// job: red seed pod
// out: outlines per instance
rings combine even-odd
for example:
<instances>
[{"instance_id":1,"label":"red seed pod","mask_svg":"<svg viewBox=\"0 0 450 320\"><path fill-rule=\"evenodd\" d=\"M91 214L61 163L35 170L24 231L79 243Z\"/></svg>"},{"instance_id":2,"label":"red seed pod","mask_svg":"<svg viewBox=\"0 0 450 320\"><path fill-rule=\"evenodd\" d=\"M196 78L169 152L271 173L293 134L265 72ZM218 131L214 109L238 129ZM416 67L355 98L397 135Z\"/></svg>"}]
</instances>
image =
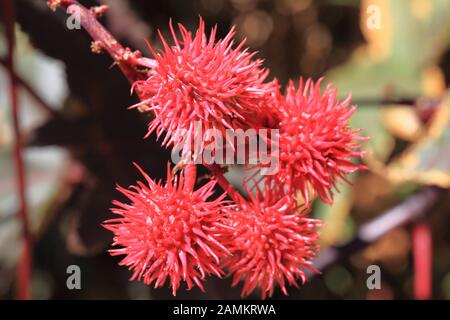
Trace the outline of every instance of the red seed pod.
<instances>
[{"instance_id":1,"label":"red seed pod","mask_svg":"<svg viewBox=\"0 0 450 320\"><path fill-rule=\"evenodd\" d=\"M182 281L185 281L189 289L196 285L203 290L202 281L211 273L221 278L223 272L220 267L221 259L230 253L218 240L218 236L225 227L222 223L223 217L221 212L225 203L223 199L224 195L211 201L206 200L212 196L215 183L212 181L194 191L195 173L189 170L173 177L169 167L166 184L156 183L138 166L147 183L137 182L137 185L126 189L118 186L118 190L130 199L131 203L112 202L116 207L111 211L121 217L105 221L104 226L114 233L114 239L113 246L117 247L110 250L111 255L126 255L120 263L134 272L130 280L138 279L149 285L154 283L154 287L162 287L168 277L174 296Z\"/></svg>"},{"instance_id":2,"label":"red seed pod","mask_svg":"<svg viewBox=\"0 0 450 320\"><path fill-rule=\"evenodd\" d=\"M233 287L242 279L243 283L242 296L248 295L257 288L261 289L263 299L273 294L275 286L278 284L283 293L287 295L286 284L296 286L298 277L303 283L307 280L303 269L315 270L311 268L311 261L315 256L318 246L316 242L319 236L315 229L321 225L321 221L308 218L295 204L291 197L285 196L278 200L278 194L272 190L266 189L264 196L259 190L256 196L250 195L249 201L241 201L238 209L228 213L227 224L233 229L228 229L223 242L231 252L231 256L225 260L224 266L228 267L230 273L234 274L233 281Z\"/></svg>"},{"instance_id":3,"label":"red seed pod","mask_svg":"<svg viewBox=\"0 0 450 320\"><path fill-rule=\"evenodd\" d=\"M278 117L279 139L279 169L277 174L266 176L266 182L269 186L277 188L284 194L294 194L300 192L308 206L311 199L311 191L330 205L333 201L333 189L338 181L347 181L344 175L366 168L355 161L363 155L358 142L368 139L357 135L361 131L352 129L349 125L349 119L356 109L354 106L350 106L350 97L341 102L337 100L337 90L328 85L323 92L320 91L321 79L315 84L309 78L304 85L303 79L300 79L299 88L295 88L292 82L289 83L285 97L278 94L275 111Z\"/></svg>"},{"instance_id":4,"label":"red seed pod","mask_svg":"<svg viewBox=\"0 0 450 320\"><path fill-rule=\"evenodd\" d=\"M244 48L244 41L235 47L232 39L235 32L233 28L224 39L215 41L217 27L213 28L209 37L205 33L204 21L200 19L199 27L194 36L179 23L181 39L177 39L171 24L174 46L169 46L160 34L164 50L158 54L150 47L157 63L145 81L137 81L133 87L143 100L138 106L142 110L151 112L156 116L149 124L149 134L155 131L159 137L165 133L163 146L172 146L182 143L185 149L192 148L196 133L202 145L198 151L202 153L203 145L209 140L205 135L205 130L214 129L225 135L225 129L234 129L261 128L265 120L263 109L273 90L274 82L264 83L269 72L261 67L262 61L253 59L255 54ZM185 131L183 138L178 135ZM198 122L200 127L193 127Z\"/></svg>"}]
</instances>

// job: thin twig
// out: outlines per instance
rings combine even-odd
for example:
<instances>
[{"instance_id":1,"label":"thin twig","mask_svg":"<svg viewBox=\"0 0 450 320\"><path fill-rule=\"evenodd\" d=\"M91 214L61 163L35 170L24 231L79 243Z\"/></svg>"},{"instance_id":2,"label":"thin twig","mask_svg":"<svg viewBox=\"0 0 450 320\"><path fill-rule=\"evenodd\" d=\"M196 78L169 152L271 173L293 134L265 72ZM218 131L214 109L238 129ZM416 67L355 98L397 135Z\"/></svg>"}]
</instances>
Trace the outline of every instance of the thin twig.
<instances>
[{"instance_id":1,"label":"thin twig","mask_svg":"<svg viewBox=\"0 0 450 320\"><path fill-rule=\"evenodd\" d=\"M7 67L9 75L10 81L11 108L13 119L13 124L15 140L14 153L14 159L16 171L17 183L19 202L19 207L18 214L22 225L23 249L18 268L17 293L19 299L29 299L30 279L32 260L32 239L29 227L26 196L26 191L25 172L22 153L21 136L19 118L19 110L17 90L17 81L14 70L14 57L15 37L14 22L15 18L13 0L2 0L2 6L8 45Z\"/></svg>"},{"instance_id":2,"label":"thin twig","mask_svg":"<svg viewBox=\"0 0 450 320\"><path fill-rule=\"evenodd\" d=\"M93 39L92 48L94 52L98 52L104 50L112 57L130 83L134 83L135 81L145 79L147 72L136 69L139 67L153 68L156 64L155 60L142 57L139 51L132 52L129 48L124 48L96 19L100 16L107 10L107 6L101 6L88 9L74 0L51 0L47 2L51 9L55 10L59 7L75 17L80 19L80 23Z\"/></svg>"}]
</instances>

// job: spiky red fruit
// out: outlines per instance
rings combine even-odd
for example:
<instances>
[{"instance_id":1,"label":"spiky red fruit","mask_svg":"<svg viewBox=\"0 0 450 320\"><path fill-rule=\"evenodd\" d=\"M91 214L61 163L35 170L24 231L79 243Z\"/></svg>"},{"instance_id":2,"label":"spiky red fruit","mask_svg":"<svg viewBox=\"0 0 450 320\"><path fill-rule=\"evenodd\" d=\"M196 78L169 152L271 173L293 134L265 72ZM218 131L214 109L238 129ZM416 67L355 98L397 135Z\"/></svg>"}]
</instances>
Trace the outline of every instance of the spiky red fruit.
<instances>
[{"instance_id":1,"label":"spiky red fruit","mask_svg":"<svg viewBox=\"0 0 450 320\"><path fill-rule=\"evenodd\" d=\"M234 287L241 279L244 283L242 291L243 296L248 295L259 286L262 292L262 298L272 295L277 283L280 287L283 293L287 294L286 283L297 287L297 279L300 278L302 282L306 281L304 270L305 268L313 270L310 265L318 249L316 242L320 234L314 229L322 224L319 220L307 218L295 205L291 197L277 199L278 195L272 190L267 190L263 196L260 192L255 196L250 196L249 202L241 201L238 210L230 213L228 219L228 224L236 231L230 231L224 242L232 255L226 261L224 265L229 268L230 273L234 273L233 282Z\"/></svg>"},{"instance_id":2,"label":"spiky red fruit","mask_svg":"<svg viewBox=\"0 0 450 320\"><path fill-rule=\"evenodd\" d=\"M142 98L140 108L154 113L155 117L149 124L149 134L155 130L159 138L165 131L166 136L163 142L164 146L176 145L182 142L185 149L192 148L195 135L200 133L193 132L200 129L194 127L195 122L199 122L202 135L198 137L203 145L211 139L205 136L205 130L214 129L224 134L226 129L236 129L261 128L264 115L261 111L265 105L267 99L271 94L274 83L263 83L269 73L261 67L262 60L253 60L255 53L250 53L244 48L244 40L234 49L232 40L234 33L234 27L223 40L215 41L216 27L212 29L210 36L206 37L204 21L200 19L199 27L194 37L180 24L181 41L177 38L172 27L171 29L175 46L169 46L160 34L165 51L156 54L152 49L157 65L150 74L147 80L135 82L134 87ZM186 133L183 139L176 135L185 129Z\"/></svg>"},{"instance_id":3,"label":"spiky red fruit","mask_svg":"<svg viewBox=\"0 0 450 320\"><path fill-rule=\"evenodd\" d=\"M130 199L130 204L114 201L115 208L111 211L121 217L105 221L105 227L114 233L114 241L113 246L120 246L110 250L111 255L126 255L119 264L127 266L134 271L131 280L138 279L149 285L153 283L155 288L163 286L167 277L172 287L172 291L175 296L181 281L185 281L189 290L195 284L203 290L202 282L209 273L220 277L223 273L219 265L221 259L229 253L227 249L218 242L217 238L223 226L220 222L223 218L221 211L224 204L223 196L211 201L206 200L213 194L214 182L210 182L195 191L193 189L195 177L189 172L173 177L168 169L167 181L165 185L157 184L138 167L145 178L147 185L141 182L137 182L137 186L131 186L128 190L118 186L118 190Z\"/></svg>"},{"instance_id":4,"label":"spiky red fruit","mask_svg":"<svg viewBox=\"0 0 450 320\"><path fill-rule=\"evenodd\" d=\"M290 81L285 96L278 95L276 112L278 116L279 140L279 170L277 174L266 177L266 183L272 187L277 187L283 194L294 194L299 191L302 195L307 206L310 202L311 196L311 191L316 194L324 201L331 204L333 200L332 190L336 187L336 183L346 179L345 175L366 167L352 161L363 155L357 142L367 138L358 136L359 130L352 129L349 125L349 118L355 112L355 107L350 105L350 96L343 101L337 101L337 90L328 85L324 91L320 91L321 79L315 85L309 78L304 85L302 78L300 81L298 91Z\"/></svg>"}]
</instances>

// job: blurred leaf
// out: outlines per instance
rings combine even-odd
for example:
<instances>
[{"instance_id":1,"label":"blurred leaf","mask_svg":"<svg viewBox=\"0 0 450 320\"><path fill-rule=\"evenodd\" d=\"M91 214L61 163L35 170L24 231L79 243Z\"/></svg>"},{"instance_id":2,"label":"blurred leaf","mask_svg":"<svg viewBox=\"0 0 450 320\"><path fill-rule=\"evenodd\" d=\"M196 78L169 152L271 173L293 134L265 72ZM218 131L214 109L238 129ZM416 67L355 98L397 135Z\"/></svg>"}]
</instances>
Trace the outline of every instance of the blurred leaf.
<instances>
[{"instance_id":1,"label":"blurred leaf","mask_svg":"<svg viewBox=\"0 0 450 320\"><path fill-rule=\"evenodd\" d=\"M450 2L439 0L363 0L361 6L362 10L361 25L363 33L368 41L368 51L372 58L387 61L393 61L400 66L409 65L419 70L438 58L443 53L450 43ZM367 11L368 5L379 9L381 23L380 28L369 28L368 20L373 12Z\"/></svg>"},{"instance_id":2,"label":"blurred leaf","mask_svg":"<svg viewBox=\"0 0 450 320\"><path fill-rule=\"evenodd\" d=\"M450 38L450 34L441 30L450 30L450 2L431 1L427 4L407 0L391 1L361 1L361 29L368 43L355 50L350 60L346 63L329 71L326 78L338 87L342 97L351 92L354 102L358 104L358 108L351 120L352 127L363 129L363 134L372 138L363 144L368 153L366 160L369 165L375 168L383 167L395 147L395 136L412 141L418 138L422 132L422 125L416 112L410 108L379 108L384 99L419 97L425 95L435 96L440 93L434 88L442 88L444 82L441 70L435 65L435 61L448 45ZM334 206L330 207L319 203L315 213L327 223L321 236L325 244L338 243L345 240L345 233L352 232L348 227L348 215L352 206L352 186L342 186L341 194L336 194ZM369 30L367 26L367 10L368 5L377 5L381 13L381 28ZM421 13L417 6L432 6L428 13ZM410 14L404 13L415 11Z\"/></svg>"},{"instance_id":3,"label":"blurred leaf","mask_svg":"<svg viewBox=\"0 0 450 320\"><path fill-rule=\"evenodd\" d=\"M429 69L448 46L450 39L450 2L436 0L424 1L399 0L395 1L377 0L367 0L361 2L361 25L362 31L367 41L366 45L355 50L351 59L345 64L329 71L326 78L336 84L343 96L352 93L354 102L359 104L359 109L353 118L352 125L363 129L364 133L370 136L372 140L364 144L370 153L370 157L382 162L386 160L394 146L394 139L383 123L380 109L376 101L381 102L387 98L399 98L417 97L429 94L426 89L430 87L430 76ZM369 29L367 23L368 15L365 11L369 5L376 5L380 10L381 24L379 29ZM436 72L431 76L436 79Z\"/></svg>"},{"instance_id":4,"label":"blurred leaf","mask_svg":"<svg viewBox=\"0 0 450 320\"><path fill-rule=\"evenodd\" d=\"M394 135L399 138L408 141L415 141L422 134L423 126L422 122L418 114L415 109L410 106L398 105L393 105L383 109L382 114L383 122L388 130Z\"/></svg>"},{"instance_id":5,"label":"blurred leaf","mask_svg":"<svg viewBox=\"0 0 450 320\"><path fill-rule=\"evenodd\" d=\"M317 201L314 210L315 217L324 221L325 225L321 232L321 245L324 247L332 245L339 245L344 243L353 236L353 231L351 220L349 214L353 204L352 191L353 186L347 184L339 185L339 192L335 193L333 206L331 206L321 201Z\"/></svg>"},{"instance_id":6,"label":"blurred leaf","mask_svg":"<svg viewBox=\"0 0 450 320\"><path fill-rule=\"evenodd\" d=\"M450 272L448 273L447 273L443 280L441 285L442 289L442 290L444 294L445 299L450 300Z\"/></svg>"},{"instance_id":7,"label":"blurred leaf","mask_svg":"<svg viewBox=\"0 0 450 320\"><path fill-rule=\"evenodd\" d=\"M364 135L371 138L363 144L364 148L369 151L366 158L371 159L376 159L381 162L385 161L391 152L395 145L393 136L387 129L383 123L382 114L381 110L374 106L366 105L357 109L356 113L352 116L351 125L355 128L362 128Z\"/></svg>"},{"instance_id":8,"label":"blurred leaf","mask_svg":"<svg viewBox=\"0 0 450 320\"><path fill-rule=\"evenodd\" d=\"M432 121L426 135L404 152L398 159L394 161L388 166L387 171L389 178L397 182L415 182L423 184L435 184L446 188L450 186L450 94L443 102L432 118Z\"/></svg>"},{"instance_id":9,"label":"blurred leaf","mask_svg":"<svg viewBox=\"0 0 450 320\"><path fill-rule=\"evenodd\" d=\"M11 131L9 127L9 124L6 118L6 113L1 107L0 109L0 149L10 144L12 139Z\"/></svg>"},{"instance_id":10,"label":"blurred leaf","mask_svg":"<svg viewBox=\"0 0 450 320\"><path fill-rule=\"evenodd\" d=\"M346 294L351 289L354 280L351 273L344 267L337 266L334 267L325 274L325 283L329 290L335 294L342 296Z\"/></svg>"}]
</instances>

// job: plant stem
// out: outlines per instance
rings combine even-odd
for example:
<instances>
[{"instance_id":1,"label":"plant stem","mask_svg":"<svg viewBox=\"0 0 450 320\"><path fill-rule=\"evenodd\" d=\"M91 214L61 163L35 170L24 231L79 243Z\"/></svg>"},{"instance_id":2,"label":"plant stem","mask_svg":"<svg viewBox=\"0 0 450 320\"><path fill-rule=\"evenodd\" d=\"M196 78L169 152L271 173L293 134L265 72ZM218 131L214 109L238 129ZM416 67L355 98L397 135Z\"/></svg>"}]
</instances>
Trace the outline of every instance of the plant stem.
<instances>
[{"instance_id":1,"label":"plant stem","mask_svg":"<svg viewBox=\"0 0 450 320\"><path fill-rule=\"evenodd\" d=\"M414 269L414 295L417 300L427 300L431 298L431 293L432 263L432 236L430 226L425 222L418 222L413 226L412 233Z\"/></svg>"},{"instance_id":2,"label":"plant stem","mask_svg":"<svg viewBox=\"0 0 450 320\"><path fill-rule=\"evenodd\" d=\"M146 78L146 72L136 69L136 67L143 67L152 68L156 66L155 60L142 57L138 51L132 52L129 48L125 48L97 21L97 17L103 14L106 10L107 6L96 7L88 9L74 0L49 0L48 5L53 10L59 7L65 10L69 14L80 19L80 23L94 41L92 46L94 53L104 49L114 60L130 83Z\"/></svg>"},{"instance_id":3,"label":"plant stem","mask_svg":"<svg viewBox=\"0 0 450 320\"><path fill-rule=\"evenodd\" d=\"M8 54L6 61L10 82L10 88L11 110L14 130L15 144L13 152L16 174L19 202L19 208L18 213L22 226L23 248L22 254L19 263L17 285L17 295L18 299L29 299L30 280L32 260L32 239L29 227L26 196L25 170L23 161L21 140L21 136L19 116L19 109L17 89L17 81L14 70L14 49L15 45L14 22L15 18L13 0L2 0L2 9L4 18L6 34L7 38Z\"/></svg>"},{"instance_id":4,"label":"plant stem","mask_svg":"<svg viewBox=\"0 0 450 320\"><path fill-rule=\"evenodd\" d=\"M197 173L197 169L196 164L190 163L185 166L184 170L185 188L188 190L194 190L196 181Z\"/></svg>"}]
</instances>

